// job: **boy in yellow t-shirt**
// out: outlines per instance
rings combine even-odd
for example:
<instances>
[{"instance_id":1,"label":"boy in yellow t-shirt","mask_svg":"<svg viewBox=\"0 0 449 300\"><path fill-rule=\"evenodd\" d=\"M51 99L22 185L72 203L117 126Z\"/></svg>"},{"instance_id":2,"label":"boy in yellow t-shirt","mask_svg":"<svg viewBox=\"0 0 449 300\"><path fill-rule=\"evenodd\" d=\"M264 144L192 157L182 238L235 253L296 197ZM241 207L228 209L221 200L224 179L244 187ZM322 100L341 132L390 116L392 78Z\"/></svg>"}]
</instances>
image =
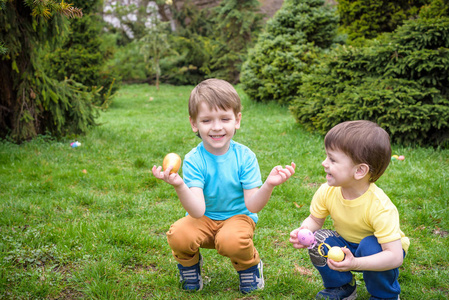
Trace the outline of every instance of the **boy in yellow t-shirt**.
<instances>
[{"instance_id":1,"label":"boy in yellow t-shirt","mask_svg":"<svg viewBox=\"0 0 449 300\"><path fill-rule=\"evenodd\" d=\"M388 197L375 183L388 167L391 156L391 148L388 133L376 124L369 121L349 121L338 124L329 131L324 140L327 157L322 163L326 174L326 181L315 194L310 205L310 215L302 222L301 226L290 233L290 241L296 249L307 248L299 242L297 234L300 229L306 228L314 232L316 244L309 249L309 255L312 263L320 273L325 289L316 294L316 299L356 299L356 286L352 271L362 271L368 292L372 295L370 299L399 299L400 289L398 281L399 270L409 246L409 240L400 229L398 210ZM339 262L320 256L327 247L320 246L321 243L341 247L345 255L344 261ZM321 229L327 216L332 218L336 231Z\"/></svg>"}]
</instances>

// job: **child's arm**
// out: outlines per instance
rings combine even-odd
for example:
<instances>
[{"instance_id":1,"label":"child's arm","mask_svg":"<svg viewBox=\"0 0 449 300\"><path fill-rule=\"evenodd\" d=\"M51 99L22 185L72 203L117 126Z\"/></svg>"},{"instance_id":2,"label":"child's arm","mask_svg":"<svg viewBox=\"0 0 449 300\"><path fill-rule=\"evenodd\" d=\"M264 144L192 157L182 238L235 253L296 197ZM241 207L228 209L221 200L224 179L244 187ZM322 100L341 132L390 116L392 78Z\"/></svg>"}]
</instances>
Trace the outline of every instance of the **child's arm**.
<instances>
[{"instance_id":1,"label":"child's arm","mask_svg":"<svg viewBox=\"0 0 449 300\"><path fill-rule=\"evenodd\" d=\"M300 227L296 229L293 230L290 234L290 238L289 240L291 244L292 242L293 247L299 249L303 248L307 248L307 246L305 246L299 243L297 235L299 230L306 228L313 232L314 232L319 229L321 229L325 221L325 218L318 218L310 214L302 223Z\"/></svg>"},{"instance_id":2,"label":"child's arm","mask_svg":"<svg viewBox=\"0 0 449 300\"><path fill-rule=\"evenodd\" d=\"M403 264L403 252L401 240L397 240L392 242L381 244L383 251L374 255L362 257L354 257L348 248L341 248L346 255L344 260L340 262L336 262L328 258L328 265L331 269L343 272L344 271L349 271L353 270L362 271L376 271L378 272L397 268Z\"/></svg>"},{"instance_id":3,"label":"child's arm","mask_svg":"<svg viewBox=\"0 0 449 300\"><path fill-rule=\"evenodd\" d=\"M165 171L161 172L161 167L153 166L152 171L153 175L157 178L163 180L173 186L177 194L182 205L189 215L195 218L199 218L203 216L205 212L205 203L203 191L202 189L196 187L188 188L178 173L169 174L173 166L169 166Z\"/></svg>"},{"instance_id":4,"label":"child's arm","mask_svg":"<svg viewBox=\"0 0 449 300\"><path fill-rule=\"evenodd\" d=\"M249 211L255 213L259 212L266 204L269 200L273 191L274 187L283 183L289 179L295 172L296 165L292 161L291 165L288 165L284 168L277 166L273 168L263 185L259 188L256 188L248 190L244 190L244 197L246 206Z\"/></svg>"}]
</instances>

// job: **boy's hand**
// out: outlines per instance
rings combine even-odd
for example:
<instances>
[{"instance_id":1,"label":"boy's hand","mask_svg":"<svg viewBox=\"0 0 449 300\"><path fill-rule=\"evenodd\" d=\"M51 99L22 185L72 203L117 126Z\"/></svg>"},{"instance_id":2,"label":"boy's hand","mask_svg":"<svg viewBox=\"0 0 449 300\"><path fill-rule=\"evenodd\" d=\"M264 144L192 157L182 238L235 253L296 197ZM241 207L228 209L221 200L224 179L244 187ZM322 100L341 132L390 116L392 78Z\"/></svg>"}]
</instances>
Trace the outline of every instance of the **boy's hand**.
<instances>
[{"instance_id":1,"label":"boy's hand","mask_svg":"<svg viewBox=\"0 0 449 300\"><path fill-rule=\"evenodd\" d=\"M303 226L293 230L290 234L290 237L289 242L292 243L293 247L297 249L307 248L307 246L305 246L300 243L299 244L298 235L298 231L305 228L305 229L309 229L308 228L307 226Z\"/></svg>"},{"instance_id":2,"label":"boy's hand","mask_svg":"<svg viewBox=\"0 0 449 300\"><path fill-rule=\"evenodd\" d=\"M343 261L337 262L333 260L328 258L327 263L330 269L338 271L343 272L354 270L356 269L354 266L355 262L355 258L349 249L345 247L344 247L342 248L341 248L345 255L345 257Z\"/></svg>"},{"instance_id":3,"label":"boy's hand","mask_svg":"<svg viewBox=\"0 0 449 300\"><path fill-rule=\"evenodd\" d=\"M161 171L163 167L159 166L160 167L153 166L152 171L153 175L157 178L162 180L170 184L175 187L179 186L183 184L183 179L180 177L178 173L174 173L170 174L171 169L172 171L173 166L169 166L165 171Z\"/></svg>"},{"instance_id":4,"label":"boy's hand","mask_svg":"<svg viewBox=\"0 0 449 300\"><path fill-rule=\"evenodd\" d=\"M290 165L286 165L286 167L282 169L282 166L278 166L274 167L267 178L265 182L269 185L274 187L283 183L289 179L295 172L296 165L293 161Z\"/></svg>"}]
</instances>

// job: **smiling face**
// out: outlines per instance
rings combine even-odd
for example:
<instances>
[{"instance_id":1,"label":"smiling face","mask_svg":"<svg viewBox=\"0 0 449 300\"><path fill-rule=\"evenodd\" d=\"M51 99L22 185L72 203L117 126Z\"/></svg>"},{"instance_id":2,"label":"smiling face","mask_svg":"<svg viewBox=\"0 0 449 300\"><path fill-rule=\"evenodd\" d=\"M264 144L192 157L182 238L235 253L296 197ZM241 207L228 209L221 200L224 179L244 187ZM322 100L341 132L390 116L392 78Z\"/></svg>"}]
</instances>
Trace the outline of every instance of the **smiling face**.
<instances>
[{"instance_id":1,"label":"smiling face","mask_svg":"<svg viewBox=\"0 0 449 300\"><path fill-rule=\"evenodd\" d=\"M235 115L233 109L223 110L219 108L210 108L207 103L203 101L198 105L198 113L195 120L190 117L191 126L193 131L199 134L207 151L215 155L223 155L228 151L231 140L234 135L236 130L240 128L241 113Z\"/></svg>"},{"instance_id":2,"label":"smiling face","mask_svg":"<svg viewBox=\"0 0 449 300\"><path fill-rule=\"evenodd\" d=\"M352 186L356 180L355 177L357 170L358 165L355 165L351 158L342 151L340 150L334 150L326 149L327 158L322 162L324 169L327 174L326 176L327 182L330 186L339 186L343 188Z\"/></svg>"}]
</instances>

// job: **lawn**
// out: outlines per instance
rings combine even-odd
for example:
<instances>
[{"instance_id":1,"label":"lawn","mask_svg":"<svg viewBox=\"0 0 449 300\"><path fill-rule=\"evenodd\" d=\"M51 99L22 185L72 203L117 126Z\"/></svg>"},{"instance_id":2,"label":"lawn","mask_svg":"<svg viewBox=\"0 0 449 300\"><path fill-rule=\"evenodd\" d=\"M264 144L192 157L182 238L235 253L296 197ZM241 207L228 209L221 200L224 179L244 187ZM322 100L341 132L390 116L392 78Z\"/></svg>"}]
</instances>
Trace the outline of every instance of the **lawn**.
<instances>
[{"instance_id":1,"label":"lawn","mask_svg":"<svg viewBox=\"0 0 449 300\"><path fill-rule=\"evenodd\" d=\"M187 103L191 87L177 87L162 85L159 91L149 85L130 85L122 87L110 108L97 119L100 126L94 128L86 135L58 141L49 136L42 136L18 146L3 140L0 145L0 299L191 299L312 299L322 286L318 273L311 264L306 251L295 250L288 242L288 235L307 215L311 197L325 178L321 162L325 156L321 135L305 132L294 120L287 108L271 104L254 103L238 88L244 105L242 124L234 139L250 147L257 155L264 180L274 165L285 165L293 161L298 165L296 173L288 182L276 188L270 201L260 213L256 231L255 244L264 262L265 289L244 297L238 291L238 276L227 259L218 255L212 250L202 250L204 260L203 275L207 283L202 291L194 294L183 292L179 287L176 263L167 244L165 233L171 224L185 214L172 187L154 178L149 170L154 165L160 165L166 153L175 152L183 156L201 141L191 130L188 120ZM411 247L403 265L400 269L401 299L447 299L449 295L449 209L449 150L404 147L393 145L393 153L406 156L404 161L393 161L378 184L399 208L402 230L411 238ZM359 299L369 299L361 274L357 274ZM82 144L72 149L70 143L76 140ZM331 229L332 223L328 219L324 225Z\"/></svg>"}]
</instances>

